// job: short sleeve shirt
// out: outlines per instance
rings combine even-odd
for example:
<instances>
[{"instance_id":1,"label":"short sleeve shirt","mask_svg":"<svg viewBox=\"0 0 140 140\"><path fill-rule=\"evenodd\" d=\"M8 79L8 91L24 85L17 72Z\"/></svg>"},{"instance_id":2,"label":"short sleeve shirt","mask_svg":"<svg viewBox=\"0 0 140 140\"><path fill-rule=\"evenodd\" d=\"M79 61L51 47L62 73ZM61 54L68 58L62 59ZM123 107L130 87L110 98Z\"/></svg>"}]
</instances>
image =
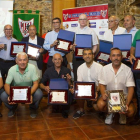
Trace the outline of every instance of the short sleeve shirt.
<instances>
[{"instance_id":1,"label":"short sleeve shirt","mask_svg":"<svg viewBox=\"0 0 140 140\"><path fill-rule=\"evenodd\" d=\"M140 39L140 30L138 30L135 35L132 43L132 47L136 47L136 40Z\"/></svg>"}]
</instances>

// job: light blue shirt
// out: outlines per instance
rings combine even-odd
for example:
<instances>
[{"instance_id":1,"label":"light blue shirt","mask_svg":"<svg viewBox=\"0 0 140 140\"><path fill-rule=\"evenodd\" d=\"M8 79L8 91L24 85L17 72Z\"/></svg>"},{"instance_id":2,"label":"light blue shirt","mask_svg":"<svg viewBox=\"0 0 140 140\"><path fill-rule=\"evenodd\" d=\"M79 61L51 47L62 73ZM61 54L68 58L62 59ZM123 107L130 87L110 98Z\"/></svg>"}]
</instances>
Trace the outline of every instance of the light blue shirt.
<instances>
[{"instance_id":1,"label":"light blue shirt","mask_svg":"<svg viewBox=\"0 0 140 140\"><path fill-rule=\"evenodd\" d=\"M134 38L134 37L136 33L138 30L136 27L133 27L130 31L129 33L128 33L126 29L124 33L124 34L128 34L132 34L132 43Z\"/></svg>"},{"instance_id":2,"label":"light blue shirt","mask_svg":"<svg viewBox=\"0 0 140 140\"><path fill-rule=\"evenodd\" d=\"M54 41L58 39L57 38L59 32L55 32L54 30L46 34L44 43L43 48L47 50L48 50L49 54L49 56L52 56L57 53L61 54L61 56L64 56L65 54L59 51L56 51L53 46L51 49L50 45L53 44Z\"/></svg>"},{"instance_id":3,"label":"light blue shirt","mask_svg":"<svg viewBox=\"0 0 140 140\"><path fill-rule=\"evenodd\" d=\"M6 60L14 60L14 57L11 57L10 54L11 46L11 42L19 42L14 38L8 39L4 36L2 37L0 37L0 44L7 44L7 50L2 49L1 51L0 49L0 58Z\"/></svg>"}]
</instances>

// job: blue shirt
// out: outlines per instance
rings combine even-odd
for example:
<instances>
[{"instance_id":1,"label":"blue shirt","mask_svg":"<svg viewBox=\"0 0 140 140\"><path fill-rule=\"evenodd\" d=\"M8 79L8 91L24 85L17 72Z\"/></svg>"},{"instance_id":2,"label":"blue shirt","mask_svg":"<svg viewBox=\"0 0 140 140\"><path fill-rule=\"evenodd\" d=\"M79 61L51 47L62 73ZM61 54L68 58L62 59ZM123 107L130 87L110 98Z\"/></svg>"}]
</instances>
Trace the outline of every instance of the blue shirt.
<instances>
[{"instance_id":1,"label":"blue shirt","mask_svg":"<svg viewBox=\"0 0 140 140\"><path fill-rule=\"evenodd\" d=\"M17 40L13 38L9 39L8 39L4 36L2 37L0 37L0 44L7 44L7 50L3 50L5 49L0 50L0 58L6 60L14 60L14 57L11 57L10 54L11 46L11 42L19 42Z\"/></svg>"},{"instance_id":2,"label":"blue shirt","mask_svg":"<svg viewBox=\"0 0 140 140\"><path fill-rule=\"evenodd\" d=\"M54 41L58 39L57 38L59 32L55 32L54 30L46 34L44 43L43 48L47 50L48 50L49 54L49 56L52 56L57 53L61 54L61 56L64 56L65 54L59 51L56 51L53 46L51 49L50 45L53 44Z\"/></svg>"},{"instance_id":3,"label":"blue shirt","mask_svg":"<svg viewBox=\"0 0 140 140\"><path fill-rule=\"evenodd\" d=\"M133 27L130 31L129 33L128 33L126 29L124 33L124 34L128 34L132 34L132 43L134 38L134 37L136 33L138 30L136 27Z\"/></svg>"}]
</instances>

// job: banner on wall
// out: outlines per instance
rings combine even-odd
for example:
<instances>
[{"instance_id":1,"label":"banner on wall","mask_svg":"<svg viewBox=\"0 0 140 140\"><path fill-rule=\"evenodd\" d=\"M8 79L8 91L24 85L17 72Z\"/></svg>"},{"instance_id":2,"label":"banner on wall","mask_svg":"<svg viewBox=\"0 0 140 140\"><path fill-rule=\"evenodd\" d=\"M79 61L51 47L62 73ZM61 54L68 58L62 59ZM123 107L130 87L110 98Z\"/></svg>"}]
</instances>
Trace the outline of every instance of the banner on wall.
<instances>
[{"instance_id":1,"label":"banner on wall","mask_svg":"<svg viewBox=\"0 0 140 140\"><path fill-rule=\"evenodd\" d=\"M40 25L40 17L39 13L34 14L30 13L14 13L13 18L13 35L18 41L22 41L20 40L24 37L26 37L30 34L29 33L28 29L30 25L35 25L37 30L37 34L39 34L40 28L39 29ZM14 12L16 12L15 10Z\"/></svg>"},{"instance_id":2,"label":"banner on wall","mask_svg":"<svg viewBox=\"0 0 140 140\"><path fill-rule=\"evenodd\" d=\"M74 28L79 26L78 21L79 15L83 13L87 15L89 22L89 27L94 29L94 30L98 36L100 40L101 38L102 40L102 37L104 33L108 28L108 4L104 4L102 5L96 5L85 7L81 7L69 9L63 9L63 25L66 30L74 30Z\"/></svg>"}]
</instances>

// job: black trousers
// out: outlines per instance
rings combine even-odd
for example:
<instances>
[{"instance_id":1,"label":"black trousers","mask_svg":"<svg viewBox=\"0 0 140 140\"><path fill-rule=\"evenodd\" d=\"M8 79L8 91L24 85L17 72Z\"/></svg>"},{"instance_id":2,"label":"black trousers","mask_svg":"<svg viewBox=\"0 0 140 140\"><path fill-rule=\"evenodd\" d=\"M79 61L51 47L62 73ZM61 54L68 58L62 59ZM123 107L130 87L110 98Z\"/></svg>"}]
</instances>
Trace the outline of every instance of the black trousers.
<instances>
[{"instance_id":1,"label":"black trousers","mask_svg":"<svg viewBox=\"0 0 140 140\"><path fill-rule=\"evenodd\" d=\"M47 68L52 67L54 65L52 61L53 56L49 56L49 58L47 64ZM67 67L67 63L68 64L66 56L63 56L63 60L62 65L66 67Z\"/></svg>"}]
</instances>

